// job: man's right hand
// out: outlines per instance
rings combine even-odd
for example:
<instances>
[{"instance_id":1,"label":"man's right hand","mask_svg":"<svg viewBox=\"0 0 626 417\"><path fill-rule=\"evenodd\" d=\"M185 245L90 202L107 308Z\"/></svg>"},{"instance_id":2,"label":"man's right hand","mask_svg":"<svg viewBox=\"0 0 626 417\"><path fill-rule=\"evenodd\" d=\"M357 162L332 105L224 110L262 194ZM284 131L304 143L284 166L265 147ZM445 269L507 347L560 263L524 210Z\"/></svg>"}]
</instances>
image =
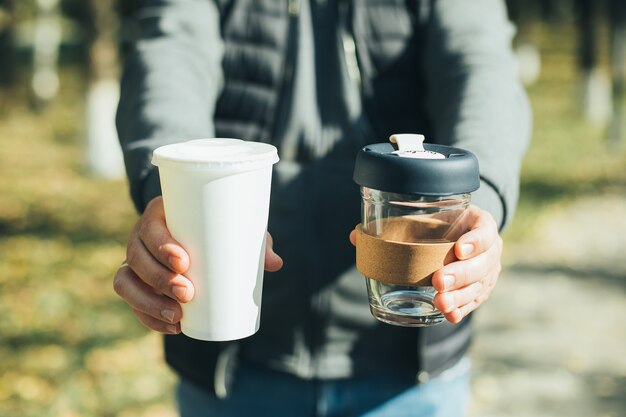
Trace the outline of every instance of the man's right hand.
<instances>
[{"instance_id":1,"label":"man's right hand","mask_svg":"<svg viewBox=\"0 0 626 417\"><path fill-rule=\"evenodd\" d=\"M189 256L180 243L173 239L166 225L162 197L157 197L149 202L144 212L132 230L127 247L126 261L117 272L113 285L117 294L128 303L141 323L153 330L166 334L180 334L180 321L182 317L182 309L180 304L190 301L194 294L194 288L190 280L182 275L188 270L190 263Z\"/></svg>"},{"instance_id":2,"label":"man's right hand","mask_svg":"<svg viewBox=\"0 0 626 417\"><path fill-rule=\"evenodd\" d=\"M114 289L118 295L128 303L141 323L151 329L164 334L177 334L181 332L180 323L182 316L181 303L189 302L194 297L194 288L192 282L184 276L190 265L189 256L180 243L173 239L166 225L165 216L162 197L157 197L149 202L144 212L132 230L127 247L127 259L116 273L113 284ZM265 259L265 271L274 272L282 268L283 261L273 250L272 239L268 232Z\"/></svg>"}]
</instances>

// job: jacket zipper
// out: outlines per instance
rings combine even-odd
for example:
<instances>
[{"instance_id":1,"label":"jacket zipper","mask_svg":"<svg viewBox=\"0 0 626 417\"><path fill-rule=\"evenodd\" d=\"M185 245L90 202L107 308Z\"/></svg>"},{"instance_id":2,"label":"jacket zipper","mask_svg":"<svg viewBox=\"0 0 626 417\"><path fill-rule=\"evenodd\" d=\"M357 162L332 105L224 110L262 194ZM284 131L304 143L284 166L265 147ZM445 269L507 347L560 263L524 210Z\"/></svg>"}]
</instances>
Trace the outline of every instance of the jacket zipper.
<instances>
[{"instance_id":1,"label":"jacket zipper","mask_svg":"<svg viewBox=\"0 0 626 417\"><path fill-rule=\"evenodd\" d=\"M360 67L358 57L357 44L353 29L351 29L350 20L351 15L350 10L350 1L346 0L339 0L340 31L343 50L343 56L349 77L357 93L361 108L361 116L358 127L362 131L363 139L360 144L365 145L376 141L375 132L369 120L364 99L364 92Z\"/></svg>"},{"instance_id":2,"label":"jacket zipper","mask_svg":"<svg viewBox=\"0 0 626 417\"><path fill-rule=\"evenodd\" d=\"M285 100L291 100L290 96L286 96L286 92L289 85L293 85L293 80L298 38L299 38L298 21L300 13L300 0L288 0L287 5L288 22L286 46L281 79L278 83L277 100L276 104L274 108L276 113L285 106ZM275 137L277 129L279 128L278 118L274 116L270 123L266 124L267 131L271 133L271 137Z\"/></svg>"},{"instance_id":3,"label":"jacket zipper","mask_svg":"<svg viewBox=\"0 0 626 417\"><path fill-rule=\"evenodd\" d=\"M349 6L348 2L344 0L339 2L340 26L345 63L348 71L348 75L353 84L357 89L360 96L362 91L361 80L361 72L359 66L356 49L356 43L353 32L349 28Z\"/></svg>"}]
</instances>

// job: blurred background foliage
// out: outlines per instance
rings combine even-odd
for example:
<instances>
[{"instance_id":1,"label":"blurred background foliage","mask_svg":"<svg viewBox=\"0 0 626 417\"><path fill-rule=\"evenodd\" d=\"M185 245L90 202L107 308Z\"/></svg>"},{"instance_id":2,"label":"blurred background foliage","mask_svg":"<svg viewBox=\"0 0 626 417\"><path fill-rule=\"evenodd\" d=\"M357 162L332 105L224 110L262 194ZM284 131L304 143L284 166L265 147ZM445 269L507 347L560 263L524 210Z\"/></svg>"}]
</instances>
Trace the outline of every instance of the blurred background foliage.
<instances>
[{"instance_id":1,"label":"blurred background foliage","mask_svg":"<svg viewBox=\"0 0 626 417\"><path fill-rule=\"evenodd\" d=\"M145 330L112 291L112 277L124 257L126 239L137 216L131 206L125 179L100 178L91 172L87 160L85 97L93 78L93 41L98 37L93 5L100 0L62 0L58 5L62 36L57 64L60 87L53 98L38 100L32 88L34 30L39 6L47 0L1 0L0 28L13 28L0 47L0 69L3 73L0 89L0 318L0 417L173 416L172 387L175 379L163 363L160 337ZM591 122L585 117L576 28L579 22L568 1L557 1L548 19L540 12L525 20L515 45L531 42L541 57L541 71L528 87L535 117L532 144L523 167L522 193L518 215L505 235L506 242L516 248L532 245L540 213L550 213L581 197L603 198L606 194L623 196L626 189L626 138L607 140L609 121ZM130 20L141 0L109 1L121 23L114 42L122 60L136 29ZM601 73L611 74L607 14L598 16L597 67ZM617 400L608 415L619 415L624 403ZM514 262L520 252L508 251L508 262Z\"/></svg>"}]
</instances>

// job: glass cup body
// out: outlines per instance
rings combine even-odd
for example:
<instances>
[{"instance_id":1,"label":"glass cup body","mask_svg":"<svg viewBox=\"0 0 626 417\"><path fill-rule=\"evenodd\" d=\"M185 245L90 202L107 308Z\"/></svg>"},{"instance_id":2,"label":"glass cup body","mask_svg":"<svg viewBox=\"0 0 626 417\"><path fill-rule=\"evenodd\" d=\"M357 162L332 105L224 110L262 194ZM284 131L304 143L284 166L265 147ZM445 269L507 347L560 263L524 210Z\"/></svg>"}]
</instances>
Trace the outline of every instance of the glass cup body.
<instances>
[{"instance_id":1,"label":"glass cup body","mask_svg":"<svg viewBox=\"0 0 626 417\"><path fill-rule=\"evenodd\" d=\"M392 193L361 186L362 204L362 225L364 233L379 238L385 238L391 231L385 229L398 222L389 222L388 219L404 220L420 226L410 228L410 233L398 233L393 230L393 240L408 243L431 243L454 242L467 230L465 218L471 197L470 193L445 196L429 196ZM423 327L439 324L445 319L442 313L432 304L436 291L432 286L390 284L365 276L371 313L376 319L389 324L411 327Z\"/></svg>"}]
</instances>

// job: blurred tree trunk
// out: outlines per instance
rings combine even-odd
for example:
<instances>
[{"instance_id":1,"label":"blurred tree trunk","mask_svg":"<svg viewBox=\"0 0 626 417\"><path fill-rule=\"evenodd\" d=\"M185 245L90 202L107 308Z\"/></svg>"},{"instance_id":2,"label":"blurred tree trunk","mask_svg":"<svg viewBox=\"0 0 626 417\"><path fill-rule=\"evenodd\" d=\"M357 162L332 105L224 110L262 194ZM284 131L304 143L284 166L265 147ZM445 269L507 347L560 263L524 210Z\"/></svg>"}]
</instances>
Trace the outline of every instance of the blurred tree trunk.
<instances>
[{"instance_id":1,"label":"blurred tree trunk","mask_svg":"<svg viewBox=\"0 0 626 417\"><path fill-rule=\"evenodd\" d=\"M115 113L119 95L119 61L118 44L119 20L116 8L117 0L89 0L92 19L91 24L92 34L89 52L90 72L86 111L87 123L87 163L89 171L94 175L105 178L117 178L123 176L124 172L123 160L115 127Z\"/></svg>"},{"instance_id":2,"label":"blurred tree trunk","mask_svg":"<svg viewBox=\"0 0 626 417\"><path fill-rule=\"evenodd\" d=\"M15 49L13 45L13 31L14 27L13 18L13 0L0 0L0 86L4 87L12 85L15 80Z\"/></svg>"},{"instance_id":3,"label":"blurred tree trunk","mask_svg":"<svg viewBox=\"0 0 626 417\"><path fill-rule=\"evenodd\" d=\"M604 4L595 0L577 0L576 4L578 19L579 42L578 57L578 62L582 75L583 110L586 118L591 122L601 126L605 125L611 118L613 111L611 97L611 77L600 67L598 57L598 38L602 18L607 16L602 14Z\"/></svg>"},{"instance_id":4,"label":"blurred tree trunk","mask_svg":"<svg viewBox=\"0 0 626 417\"><path fill-rule=\"evenodd\" d=\"M13 13L14 7L13 0L0 0L0 115L3 111L5 99L5 95L10 95L9 91L14 84L15 80L15 56L13 35L14 27Z\"/></svg>"},{"instance_id":5,"label":"blurred tree trunk","mask_svg":"<svg viewBox=\"0 0 626 417\"><path fill-rule=\"evenodd\" d=\"M59 0L37 0L37 17L35 23L35 27L33 53L33 76L31 82L34 104L36 108L42 107L56 97L60 86L57 68L59 52L62 38L62 33L59 9Z\"/></svg>"},{"instance_id":6,"label":"blurred tree trunk","mask_svg":"<svg viewBox=\"0 0 626 417\"><path fill-rule=\"evenodd\" d=\"M538 40L537 33L537 27L540 22L540 14L537 9L538 5L534 2L530 2L527 0L507 0L507 6L510 19L513 21L517 28L516 41L514 47L518 65L519 76L524 85L529 86L535 83L539 78L541 70L541 57L537 46ZM542 4L546 1L542 0Z\"/></svg>"},{"instance_id":7,"label":"blurred tree trunk","mask_svg":"<svg viewBox=\"0 0 626 417\"><path fill-rule=\"evenodd\" d=\"M626 92L626 2L623 0L612 0L610 6L611 40L611 59L613 86L613 116L609 126L607 138L610 145L623 147L626 143L626 111L624 107L624 103Z\"/></svg>"}]
</instances>

